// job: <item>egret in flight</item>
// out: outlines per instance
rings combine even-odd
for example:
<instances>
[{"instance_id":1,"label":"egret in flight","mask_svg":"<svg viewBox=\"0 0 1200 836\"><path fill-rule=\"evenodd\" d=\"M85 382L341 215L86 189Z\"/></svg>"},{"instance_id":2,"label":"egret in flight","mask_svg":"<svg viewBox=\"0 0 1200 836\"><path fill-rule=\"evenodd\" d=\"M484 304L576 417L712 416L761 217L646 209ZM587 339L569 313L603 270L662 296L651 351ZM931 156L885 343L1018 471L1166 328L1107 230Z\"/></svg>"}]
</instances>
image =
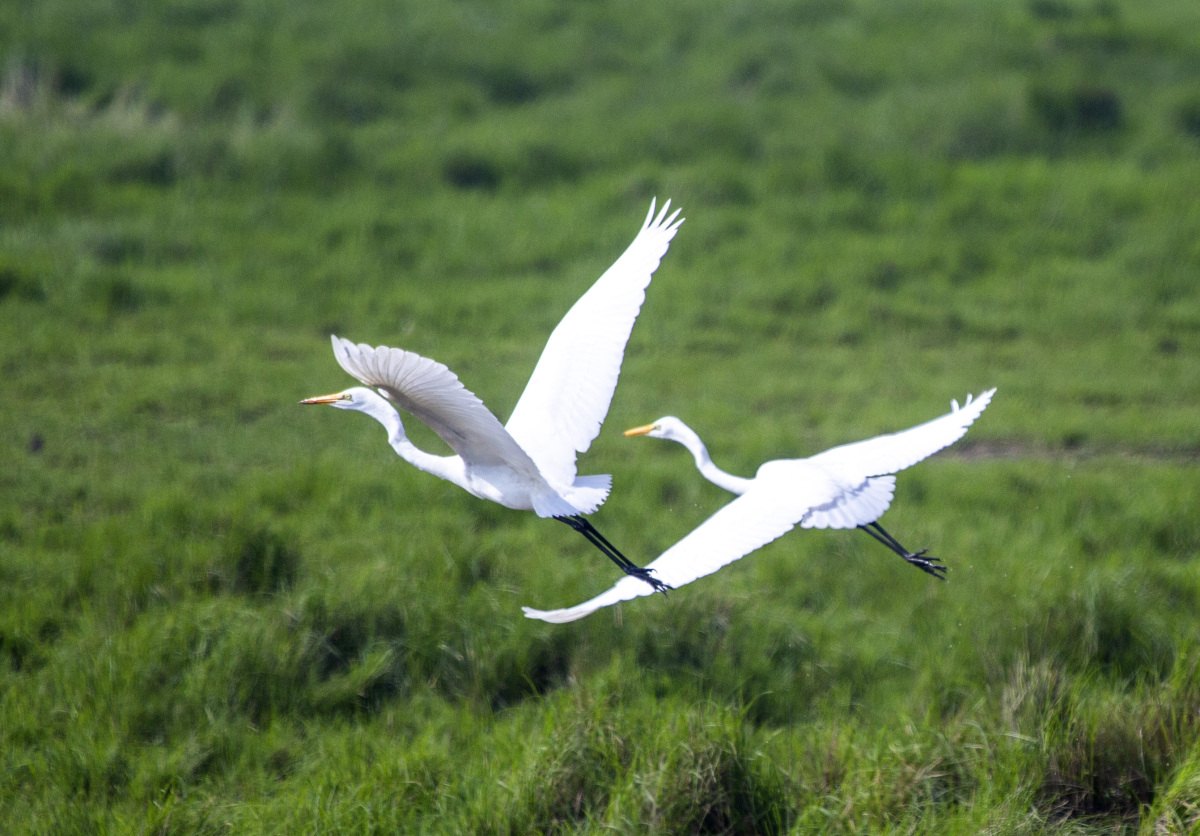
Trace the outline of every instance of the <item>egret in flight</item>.
<instances>
[{"instance_id":1,"label":"egret in flight","mask_svg":"<svg viewBox=\"0 0 1200 836\"><path fill-rule=\"evenodd\" d=\"M708 480L738 496L646 567L673 589L710 574L781 536L798 524L803 528L861 528L910 563L943 580L945 568L938 559L925 556L925 550L909 552L877 523L892 501L896 474L960 439L989 403L996 389L990 389L977 398L968 397L962 407L953 400L951 413L904 431L833 448L810 458L774 460L761 465L753 479L738 477L715 467L700 437L678 418L668 416L624 434L671 439L690 449L699 470ZM603 607L649 593L643 584L623 578L605 593L575 607L546 611L523 607L526 616L558 624L580 619Z\"/></svg>"},{"instance_id":2,"label":"egret in flight","mask_svg":"<svg viewBox=\"0 0 1200 836\"><path fill-rule=\"evenodd\" d=\"M344 370L367 386L300 401L365 412L385 426L392 449L415 467L458 485L474 496L567 523L649 591L665 591L666 587L647 570L632 563L584 518L605 502L611 486L611 475L577 475L576 458L598 435L615 390L626 345L653 275L682 221L667 201L656 216L654 201L638 235L622 255L570 309L551 334L530 379L506 426L443 364L402 349L358 344L332 336L334 355ZM443 456L421 451L408 439L396 406L432 427L457 455Z\"/></svg>"}]
</instances>

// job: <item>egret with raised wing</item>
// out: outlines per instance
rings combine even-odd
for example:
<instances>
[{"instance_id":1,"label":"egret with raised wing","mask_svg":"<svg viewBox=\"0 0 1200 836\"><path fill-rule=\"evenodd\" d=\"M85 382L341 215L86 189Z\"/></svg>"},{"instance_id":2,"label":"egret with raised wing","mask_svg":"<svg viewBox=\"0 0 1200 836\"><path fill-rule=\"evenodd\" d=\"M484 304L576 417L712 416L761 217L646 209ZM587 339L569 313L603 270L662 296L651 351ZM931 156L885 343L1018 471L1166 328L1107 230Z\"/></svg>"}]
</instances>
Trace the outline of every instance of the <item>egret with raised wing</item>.
<instances>
[{"instance_id":1,"label":"egret with raised wing","mask_svg":"<svg viewBox=\"0 0 1200 836\"><path fill-rule=\"evenodd\" d=\"M577 475L576 456L586 451L599 432L615 390L626 344L645 297L645 290L682 221L667 201L656 215L653 201L641 230L625 252L570 309L551 334L530 379L506 426L443 364L402 349L358 344L332 336L335 357L344 370L367 386L301 401L364 412L387 428L389 443L401 457L420 469L458 485L475 496L518 510L530 510L570 525L648 591L665 591L665 584L629 560L584 518L605 502L611 486L611 475ZM457 455L443 456L421 451L408 439L396 407L405 410L432 428Z\"/></svg>"},{"instance_id":2,"label":"egret with raised wing","mask_svg":"<svg viewBox=\"0 0 1200 836\"><path fill-rule=\"evenodd\" d=\"M926 556L926 549L911 553L877 523L892 501L896 474L960 439L989 403L996 389L990 389L977 398L968 397L962 407L954 400L950 413L904 431L832 448L809 458L776 460L763 464L752 479L738 477L715 467L700 437L677 417L663 417L654 423L627 431L625 435L643 435L676 441L692 451L698 470L710 481L738 496L647 566L661 582L674 589L710 574L780 537L798 524L803 528L861 528L910 563L942 580L946 569L939 559ZM645 585L623 578L605 593L575 607L546 611L522 607L527 617L558 623L574 621L606 606L647 594Z\"/></svg>"}]
</instances>

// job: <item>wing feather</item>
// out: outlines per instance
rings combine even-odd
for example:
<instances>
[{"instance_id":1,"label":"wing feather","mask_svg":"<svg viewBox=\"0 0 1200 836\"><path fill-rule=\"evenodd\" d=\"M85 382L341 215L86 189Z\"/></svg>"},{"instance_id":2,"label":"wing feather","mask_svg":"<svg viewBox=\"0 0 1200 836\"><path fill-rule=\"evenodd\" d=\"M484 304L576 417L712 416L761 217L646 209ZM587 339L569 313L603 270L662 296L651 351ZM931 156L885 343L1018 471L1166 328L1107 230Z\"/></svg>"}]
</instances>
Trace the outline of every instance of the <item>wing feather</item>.
<instances>
[{"instance_id":1,"label":"wing feather","mask_svg":"<svg viewBox=\"0 0 1200 836\"><path fill-rule=\"evenodd\" d=\"M551 334L532 375L507 424L507 430L534 459L544 474L554 483L571 486L576 476L576 454L587 450L599 432L616 388L626 344L645 297L645 290L682 221L678 210L668 215L669 200L656 215L653 201L643 227L625 252L570 309Z\"/></svg>"},{"instance_id":2,"label":"wing feather","mask_svg":"<svg viewBox=\"0 0 1200 836\"><path fill-rule=\"evenodd\" d=\"M812 508L800 521L801 528L842 529L851 528L877 520L887 510L894 495L895 475L869 478L856 488L845 491L829 502Z\"/></svg>"},{"instance_id":3,"label":"wing feather","mask_svg":"<svg viewBox=\"0 0 1200 836\"><path fill-rule=\"evenodd\" d=\"M429 426L470 466L504 465L531 476L538 477L538 467L476 395L466 389L454 373L441 363L405 350L383 346L373 347L332 336L335 357L344 370L363 383L376 388L397 405Z\"/></svg>"},{"instance_id":4,"label":"wing feather","mask_svg":"<svg viewBox=\"0 0 1200 836\"><path fill-rule=\"evenodd\" d=\"M952 411L938 418L906 430L836 447L811 457L807 461L837 474L838 478L855 482L874 476L892 474L911 466L955 442L962 437L987 406L996 390L992 388L973 400L969 395L961 409L955 401Z\"/></svg>"},{"instance_id":5,"label":"wing feather","mask_svg":"<svg viewBox=\"0 0 1200 836\"><path fill-rule=\"evenodd\" d=\"M752 488L722 508L646 567L653 570L657 578L673 588L678 588L714 572L771 542L791 530L815 502L823 498L799 485L767 481ZM526 616L554 623L564 623L582 618L603 607L653 593L648 583L627 575L601 595L573 607L548 611L522 607Z\"/></svg>"}]
</instances>

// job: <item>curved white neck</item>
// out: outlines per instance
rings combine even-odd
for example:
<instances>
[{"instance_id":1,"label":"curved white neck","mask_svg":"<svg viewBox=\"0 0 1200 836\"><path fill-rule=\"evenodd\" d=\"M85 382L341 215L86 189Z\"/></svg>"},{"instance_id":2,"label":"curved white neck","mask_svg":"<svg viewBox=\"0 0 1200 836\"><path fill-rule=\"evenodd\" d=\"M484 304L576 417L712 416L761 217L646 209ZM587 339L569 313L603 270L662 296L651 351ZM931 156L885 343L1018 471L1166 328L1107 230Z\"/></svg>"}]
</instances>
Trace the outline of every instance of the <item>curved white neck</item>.
<instances>
[{"instance_id":1,"label":"curved white neck","mask_svg":"<svg viewBox=\"0 0 1200 836\"><path fill-rule=\"evenodd\" d=\"M711 482L726 490L739 495L743 493L750 487L752 480L736 476L722 470L713 463L705 445L696 433L691 428L681 423L681 430L678 435L671 436L671 440L676 441L686 447L693 454L697 468L703 476Z\"/></svg>"},{"instance_id":2,"label":"curved white neck","mask_svg":"<svg viewBox=\"0 0 1200 836\"><path fill-rule=\"evenodd\" d=\"M374 418L382 424L388 432L388 441L398 455L420 470L427 472L467 489L464 463L459 456L440 456L428 453L419 449L408 439L398 412L387 400L380 396L367 400L360 411Z\"/></svg>"}]
</instances>

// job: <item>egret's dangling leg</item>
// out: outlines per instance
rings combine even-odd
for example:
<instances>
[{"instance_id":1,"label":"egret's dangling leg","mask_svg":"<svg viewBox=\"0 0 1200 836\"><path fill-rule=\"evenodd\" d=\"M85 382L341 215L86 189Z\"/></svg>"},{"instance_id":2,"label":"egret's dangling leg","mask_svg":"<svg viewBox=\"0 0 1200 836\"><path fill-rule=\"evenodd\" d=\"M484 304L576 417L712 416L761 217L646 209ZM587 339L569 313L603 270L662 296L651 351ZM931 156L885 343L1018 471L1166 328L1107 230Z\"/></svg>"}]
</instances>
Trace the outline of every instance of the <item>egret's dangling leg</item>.
<instances>
[{"instance_id":1,"label":"egret's dangling leg","mask_svg":"<svg viewBox=\"0 0 1200 836\"><path fill-rule=\"evenodd\" d=\"M640 579L648 584L656 591L666 595L669 586L653 577L652 571L638 566L628 559L614 546L588 521L580 514L570 516L560 516L554 518L568 525L580 533L627 574Z\"/></svg>"},{"instance_id":2,"label":"egret's dangling leg","mask_svg":"<svg viewBox=\"0 0 1200 836\"><path fill-rule=\"evenodd\" d=\"M886 546L911 564L941 580L945 580L946 567L937 557L924 557L928 549L922 549L914 553L907 550L891 535L876 522L872 522L867 525L862 525L858 527Z\"/></svg>"}]
</instances>

